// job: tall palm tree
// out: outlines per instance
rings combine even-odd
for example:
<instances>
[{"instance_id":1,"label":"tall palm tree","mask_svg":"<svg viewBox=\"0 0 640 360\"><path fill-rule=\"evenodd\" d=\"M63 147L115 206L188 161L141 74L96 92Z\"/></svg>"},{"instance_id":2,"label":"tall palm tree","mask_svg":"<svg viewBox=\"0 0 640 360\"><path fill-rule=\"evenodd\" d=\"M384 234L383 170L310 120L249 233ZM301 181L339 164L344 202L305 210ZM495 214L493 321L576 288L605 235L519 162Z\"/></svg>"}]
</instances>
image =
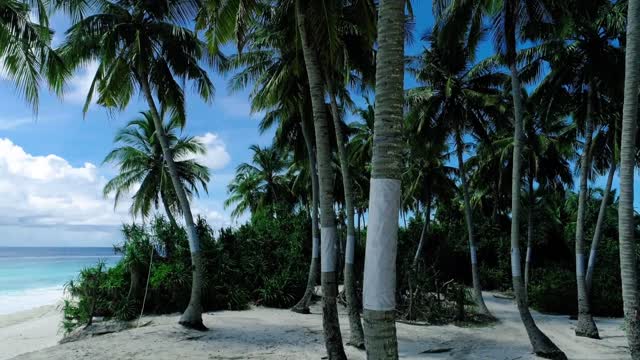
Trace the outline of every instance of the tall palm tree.
<instances>
[{"instance_id":1,"label":"tall palm tree","mask_svg":"<svg viewBox=\"0 0 640 360\"><path fill-rule=\"evenodd\" d=\"M444 23L444 29L443 34L455 34L457 29L464 25L464 30L469 26L473 28L482 28L485 16L492 17L492 31L494 35L494 45L509 70L511 81L511 93L514 115L514 130L511 197L511 248L512 282L520 316L528 335L534 351L537 355L548 358L565 359L566 355L537 327L527 305L522 275L520 249L520 196L522 168L523 128L523 117L524 111L522 97L522 88L520 76L517 65L516 46L519 39L525 38L526 34L522 31L528 23L539 22L546 16L545 0L471 0L449 0L436 2L436 14Z\"/></svg>"},{"instance_id":2,"label":"tall palm tree","mask_svg":"<svg viewBox=\"0 0 640 360\"><path fill-rule=\"evenodd\" d=\"M106 156L104 163L116 163L121 173L106 183L103 191L105 196L114 194L114 208L123 195L127 195L135 186L140 185L133 196L130 211L133 215L140 215L143 219L148 216L152 208L158 208L161 202L172 226L178 226L173 213L180 213L180 209L162 150L156 136L155 124L149 111L140 112L140 117L133 119L115 135L114 142L120 145ZM179 123L174 119L165 124L164 129L178 172L181 184L189 198L199 194L199 185L206 191L209 180L209 169L195 161L194 156L206 153L206 148L196 139L192 137L178 137ZM173 245L169 243L165 244L167 256L171 256Z\"/></svg>"},{"instance_id":3,"label":"tall palm tree","mask_svg":"<svg viewBox=\"0 0 640 360\"><path fill-rule=\"evenodd\" d=\"M193 271L190 303L178 322L184 326L197 329L206 329L202 321L202 307L201 303L203 274L203 261L200 250L200 243L187 196L180 182L177 167L173 159L157 105L175 113L180 125L184 125L186 118L184 93L181 84L189 80L193 82L196 92L205 100L212 100L214 88L205 70L199 65L204 61L213 66L219 61L218 53L210 53L195 32L185 27L194 17L199 8L199 1L165 0L151 2L98 0L89 2L72 2L79 7L68 10L76 15L85 12L85 16L74 16L76 21L66 33L66 38L60 49L61 56L73 68L96 59L99 64L88 93L84 108L85 114L95 91L98 96L97 103L102 106L119 109L125 108L134 94L138 89L146 102L157 129L156 133L164 155L177 198L184 216L192 259Z\"/></svg>"},{"instance_id":4,"label":"tall palm tree","mask_svg":"<svg viewBox=\"0 0 640 360\"><path fill-rule=\"evenodd\" d=\"M441 124L448 124L456 149L459 176L464 204L472 272L474 300L480 313L488 316L492 316L485 304L482 294L475 238L469 187L463 158L466 147L464 136L468 134L476 134L480 137L485 136L485 116L492 111L491 106L501 103L501 92L499 88L506 80L506 76L495 71L492 65L488 66L482 63L474 67L469 66L473 63L478 40L483 35L470 32L469 34L463 33L460 39L443 41L439 36L439 30L436 26L435 32L425 37L431 42L431 47L425 51L417 69L412 70L416 78L423 86L410 90L408 102L416 111L424 114L422 118L429 119Z\"/></svg>"},{"instance_id":5,"label":"tall palm tree","mask_svg":"<svg viewBox=\"0 0 640 360\"><path fill-rule=\"evenodd\" d=\"M39 98L39 87L42 80L46 81L50 89L58 94L62 93L64 81L70 74L62 59L51 46L53 31L49 28L45 4L38 0L31 1L17 0L8 0L0 2L0 67L19 92L37 113ZM32 8L37 17L37 23L31 20Z\"/></svg>"},{"instance_id":6,"label":"tall palm tree","mask_svg":"<svg viewBox=\"0 0 640 360\"><path fill-rule=\"evenodd\" d=\"M337 234L335 221L333 185L333 170L331 158L331 147L329 133L329 126L325 102L325 91L321 67L318 60L318 54L312 42L311 32L306 21L308 7L299 0L295 0L295 6L297 25L301 41L305 66L308 78L314 122L319 185L321 240L321 281L323 293L323 323L327 352L330 359L346 360L339 323L336 298L337 294Z\"/></svg>"},{"instance_id":7,"label":"tall palm tree","mask_svg":"<svg viewBox=\"0 0 640 360\"><path fill-rule=\"evenodd\" d=\"M634 207L633 203L636 142L635 143L638 109L638 88L640 84L640 69L637 65L640 61L640 0L628 0L628 7L626 41L624 97L621 137L620 166L619 234L619 243L622 290L625 319L630 352L633 359L640 359L640 306L640 300L638 290L638 272L636 264L636 245L634 237Z\"/></svg>"},{"instance_id":8,"label":"tall palm tree","mask_svg":"<svg viewBox=\"0 0 640 360\"><path fill-rule=\"evenodd\" d=\"M401 202L402 135L403 109L405 10L405 0L381 0L379 4L378 33L378 51L376 59L376 79L375 112L371 178L369 208L369 224L367 235L364 274L363 311L365 344L368 359L398 359L398 353L395 320L395 297L398 218Z\"/></svg>"}]
</instances>

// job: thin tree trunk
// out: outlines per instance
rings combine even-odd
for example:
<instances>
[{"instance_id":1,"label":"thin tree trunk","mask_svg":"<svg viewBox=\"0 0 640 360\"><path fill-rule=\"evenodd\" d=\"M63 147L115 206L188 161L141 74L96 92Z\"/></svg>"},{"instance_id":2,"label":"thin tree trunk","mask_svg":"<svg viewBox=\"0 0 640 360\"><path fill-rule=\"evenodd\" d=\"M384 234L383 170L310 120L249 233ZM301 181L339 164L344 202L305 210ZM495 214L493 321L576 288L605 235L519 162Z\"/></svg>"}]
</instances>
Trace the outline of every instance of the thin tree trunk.
<instances>
[{"instance_id":1,"label":"thin tree trunk","mask_svg":"<svg viewBox=\"0 0 640 360\"><path fill-rule=\"evenodd\" d=\"M354 215L353 188L349 166L348 156L345 141L345 137L342 130L342 123L336 99L336 90L331 79L329 77L328 82L330 96L332 116L337 140L338 152L342 175L345 201L344 209L346 214L347 238L346 245L344 271L344 284L350 328L350 337L347 344L359 348L364 348L364 337L358 304L357 303L356 285L354 269L355 247L355 232Z\"/></svg>"},{"instance_id":2,"label":"thin tree trunk","mask_svg":"<svg viewBox=\"0 0 640 360\"><path fill-rule=\"evenodd\" d=\"M395 321L396 304L395 300L398 223L401 195L401 173L402 149L401 128L403 120L403 105L405 5L405 0L381 0L379 6L378 31L378 49L376 65L376 75L375 114L371 180L369 206L369 228L367 232L364 277L364 329L367 360L391 360L398 359L398 348Z\"/></svg>"},{"instance_id":3,"label":"thin tree trunk","mask_svg":"<svg viewBox=\"0 0 640 360\"><path fill-rule=\"evenodd\" d=\"M640 359L640 302L638 290L638 278L636 261L636 245L634 237L634 179L636 144L635 142L638 107L638 90L640 83L640 32L640 0L629 0L627 19L627 42L626 46L624 99L622 123L620 173L619 224L619 244L623 305L630 351L632 359Z\"/></svg>"},{"instance_id":4,"label":"thin tree trunk","mask_svg":"<svg viewBox=\"0 0 640 360\"><path fill-rule=\"evenodd\" d=\"M578 210L576 224L575 253L576 259L576 274L578 301L578 322L575 331L577 336L599 339L599 333L590 311L589 298L586 291L584 254L585 250L584 239L584 227L586 207L588 173L590 168L589 153L591 148L593 129L592 115L593 81L589 82L585 130L585 141L583 150L580 161L580 180L578 206Z\"/></svg>"},{"instance_id":5,"label":"thin tree trunk","mask_svg":"<svg viewBox=\"0 0 640 360\"><path fill-rule=\"evenodd\" d=\"M521 268L519 219L520 211L521 167L522 161L521 157L523 137L523 114L521 94L521 86L515 64L512 60L509 65L512 84L512 94L514 106L514 137L512 183L512 212L511 235L511 259L513 288L520 316L527 333L535 354L543 358L558 359L566 359L566 355L538 328L530 312L526 302ZM511 33L507 38L510 49L509 53L515 54L515 34ZM507 9L508 13L512 13L514 9ZM508 24L504 27L509 28Z\"/></svg>"},{"instance_id":6,"label":"thin tree trunk","mask_svg":"<svg viewBox=\"0 0 640 360\"><path fill-rule=\"evenodd\" d=\"M173 229L178 229L178 225L176 220L172 213L172 212L166 200L165 196L161 196L162 198L161 200L168 219ZM172 258L175 244L174 243L174 239L167 238L164 243L166 255L167 260Z\"/></svg>"},{"instance_id":7,"label":"thin tree trunk","mask_svg":"<svg viewBox=\"0 0 640 360\"><path fill-rule=\"evenodd\" d=\"M201 303L203 280L203 259L200 250L200 242L193 219L188 199L179 179L177 169L172 155L169 146L164 129L162 120L159 114L148 83L147 75L143 74L139 77L142 92L148 103L154 122L156 129L156 135L160 143L167 166L184 217L190 249L192 261L192 286L189 304L187 308L182 315L179 322L183 326L199 330L206 330L202 320L202 301Z\"/></svg>"},{"instance_id":8,"label":"thin tree trunk","mask_svg":"<svg viewBox=\"0 0 640 360\"><path fill-rule=\"evenodd\" d=\"M309 161L312 190L311 222L312 226L312 255L306 288L304 295L300 300L291 310L298 313L306 314L310 313L309 306L314 293L320 263L319 258L319 250L320 242L318 224L319 187L318 180L316 160L310 125L304 114L304 109L300 109L302 119L301 126Z\"/></svg>"},{"instance_id":9,"label":"thin tree trunk","mask_svg":"<svg viewBox=\"0 0 640 360\"><path fill-rule=\"evenodd\" d=\"M528 219L527 223L528 227L527 232L527 248L525 262L524 287L525 297L525 301L528 305L528 290L530 278L530 272L532 252L532 247L534 227L533 220L533 210L535 205L535 201L533 185L533 177L531 168L529 172L528 183L529 188L528 205Z\"/></svg>"},{"instance_id":10,"label":"thin tree trunk","mask_svg":"<svg viewBox=\"0 0 640 360\"><path fill-rule=\"evenodd\" d=\"M469 191L467 183L466 174L464 167L463 154L463 146L462 135L458 129L455 136L456 140L457 156L459 172L461 181L464 201L465 219L467 227L468 239L470 252L474 300L476 304L478 312L484 315L492 317L493 316L486 306L483 298L480 280L479 268L477 261L477 248L475 242L473 227L472 211L471 207Z\"/></svg>"},{"instance_id":11,"label":"thin tree trunk","mask_svg":"<svg viewBox=\"0 0 640 360\"><path fill-rule=\"evenodd\" d=\"M323 298L323 324L326 349L330 360L341 360L346 358L342 341L337 308L336 241L336 230L334 204L331 150L329 139L329 127L324 99L325 92L319 64L315 52L307 35L305 20L305 9L301 8L301 0L296 0L296 15L298 28L302 42L304 60L309 81L314 121L318 166L320 206L321 240L321 279Z\"/></svg>"},{"instance_id":12,"label":"thin tree trunk","mask_svg":"<svg viewBox=\"0 0 640 360\"><path fill-rule=\"evenodd\" d=\"M591 246L590 254L588 262L586 278L585 277L587 291L587 295L591 298L591 293L593 277L593 271L596 263L598 246L601 239L603 230L602 228L612 186L612 184L616 169L615 155L613 156L605 188L602 197L595 229Z\"/></svg>"},{"instance_id":13,"label":"thin tree trunk","mask_svg":"<svg viewBox=\"0 0 640 360\"><path fill-rule=\"evenodd\" d=\"M430 186L426 184L427 188L425 216L423 227L421 233L419 242L418 247L414 256L412 267L415 271L420 257L424 246L426 242L425 240L427 235L430 223L431 207L431 203L432 199Z\"/></svg>"}]
</instances>

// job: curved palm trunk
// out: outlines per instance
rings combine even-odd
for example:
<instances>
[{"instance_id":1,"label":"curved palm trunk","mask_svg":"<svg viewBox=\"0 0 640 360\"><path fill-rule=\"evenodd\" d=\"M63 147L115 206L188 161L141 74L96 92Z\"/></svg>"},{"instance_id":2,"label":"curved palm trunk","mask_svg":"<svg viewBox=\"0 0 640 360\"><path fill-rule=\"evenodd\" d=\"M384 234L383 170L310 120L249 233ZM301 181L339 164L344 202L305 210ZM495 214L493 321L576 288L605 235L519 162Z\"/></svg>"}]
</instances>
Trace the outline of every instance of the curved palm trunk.
<instances>
[{"instance_id":1,"label":"curved palm trunk","mask_svg":"<svg viewBox=\"0 0 640 360\"><path fill-rule=\"evenodd\" d=\"M623 115L622 122L620 174L619 223L619 244L623 305L630 351L632 359L640 359L640 302L638 290L638 278L636 260L636 246L634 236L634 213L633 202L635 158L636 146L635 142L638 107L638 88L640 84L640 67L637 66L640 61L640 0L629 0L627 21L627 37L625 67L626 71L625 78Z\"/></svg>"},{"instance_id":2,"label":"curved palm trunk","mask_svg":"<svg viewBox=\"0 0 640 360\"><path fill-rule=\"evenodd\" d=\"M312 255L306 288L304 295L300 300L291 310L298 313L310 314L309 307L315 288L317 281L317 274L319 270L319 252L320 240L318 232L318 206L319 202L318 195L319 190L317 168L310 125L304 114L303 108L301 114L302 121L300 125L301 126L309 160L312 189L311 221L312 225Z\"/></svg>"},{"instance_id":3,"label":"curved palm trunk","mask_svg":"<svg viewBox=\"0 0 640 360\"><path fill-rule=\"evenodd\" d=\"M201 300L203 281L203 260L200 250L200 243L187 197L178 177L177 169L172 156L161 119L155 104L146 76L142 75L139 80L143 94L149 105L156 129L156 135L160 143L173 185L183 213L187 232L191 255L193 268L192 273L192 286L189 304L187 308L182 315L179 322L183 326L199 330L206 330L202 320L202 304Z\"/></svg>"},{"instance_id":4,"label":"curved palm trunk","mask_svg":"<svg viewBox=\"0 0 640 360\"><path fill-rule=\"evenodd\" d=\"M511 74L513 104L514 102L514 137L512 183L512 212L511 235L511 252L512 280L514 292L520 316L527 333L535 354L543 358L558 359L566 359L566 355L538 328L530 312L526 301L521 266L520 247L519 243L520 235L519 227L521 176L521 170L522 160L520 155L523 149L522 143L523 131L521 88L516 67L513 61L509 66ZM515 35L512 34L511 42L511 51L515 54Z\"/></svg>"},{"instance_id":5,"label":"curved palm trunk","mask_svg":"<svg viewBox=\"0 0 640 360\"><path fill-rule=\"evenodd\" d=\"M398 359L398 349L395 322L395 311L396 263L398 226L401 192L401 170L402 148L401 129L403 118L404 42L405 14L404 10L405 0L381 0L379 6L378 31L378 49L376 65L376 83L374 133L369 208L369 225L367 233L364 276L364 329L367 360Z\"/></svg>"},{"instance_id":6,"label":"curved palm trunk","mask_svg":"<svg viewBox=\"0 0 640 360\"><path fill-rule=\"evenodd\" d=\"M176 220L172 213L168 204L165 197L163 195L161 200L163 204L164 209L171 225L174 229L178 229L178 225ZM167 238L164 244L165 248L166 256L167 259L171 259L173 255L174 245L173 239Z\"/></svg>"},{"instance_id":7,"label":"curved palm trunk","mask_svg":"<svg viewBox=\"0 0 640 360\"><path fill-rule=\"evenodd\" d=\"M357 300L354 269L355 245L355 228L352 179L350 174L348 158L344 135L342 129L342 123L336 99L334 84L329 78L328 83L330 95L331 107L332 116L337 140L338 152L342 175L345 200L344 209L346 213L347 240L346 242L344 270L344 287L347 303L347 310L349 318L350 330L350 336L348 344L358 348L364 348L364 335Z\"/></svg>"},{"instance_id":8,"label":"curved palm trunk","mask_svg":"<svg viewBox=\"0 0 640 360\"><path fill-rule=\"evenodd\" d=\"M580 181L577 218L576 223L575 256L576 254L576 274L578 301L578 322L575 331L577 336L599 339L599 333L590 311L589 298L586 290L584 252L585 248L584 241L584 220L586 209L587 186L588 174L590 165L589 154L591 148L593 128L593 123L591 118L593 90L593 81L589 85L587 104L587 108L585 130L585 142L580 163Z\"/></svg>"},{"instance_id":9,"label":"curved palm trunk","mask_svg":"<svg viewBox=\"0 0 640 360\"><path fill-rule=\"evenodd\" d=\"M525 261L524 287L525 297L525 301L528 305L528 289L530 278L530 271L532 252L532 247L534 227L533 220L533 212L535 204L535 199L533 191L533 178L531 169L530 168L528 181L529 191L528 202L527 241L527 249Z\"/></svg>"},{"instance_id":10,"label":"curved palm trunk","mask_svg":"<svg viewBox=\"0 0 640 360\"><path fill-rule=\"evenodd\" d=\"M612 156L612 160L605 188L602 197L595 229L591 246L590 254L587 267L587 271L585 280L586 282L587 296L591 298L591 293L594 267L597 257L597 249L602 236L603 231L602 227L604 220L606 209L608 205L609 197L616 168L615 156Z\"/></svg>"},{"instance_id":11,"label":"curved palm trunk","mask_svg":"<svg viewBox=\"0 0 640 360\"><path fill-rule=\"evenodd\" d=\"M462 185L465 213L465 219L467 227L472 272L473 292L474 300L478 309L478 312L484 315L492 317L493 316L486 306L483 298L480 280L479 268L477 261L477 249L474 236L472 215L472 211L470 202L470 198L464 166L463 155L463 143L461 135L459 131L456 131L456 144L459 173Z\"/></svg>"},{"instance_id":12,"label":"curved palm trunk","mask_svg":"<svg viewBox=\"0 0 640 360\"><path fill-rule=\"evenodd\" d=\"M314 120L318 167L320 206L321 240L321 279L323 299L323 324L326 349L330 360L336 359L341 360L346 358L342 341L337 308L337 281L336 266L337 254L335 214L334 209L333 182L331 158L331 148L329 140L329 130L324 97L324 91L320 68L314 51L307 36L304 11L301 7L301 0L296 0L296 10L297 24L302 42L304 60L309 81Z\"/></svg>"},{"instance_id":13,"label":"curved palm trunk","mask_svg":"<svg viewBox=\"0 0 640 360\"><path fill-rule=\"evenodd\" d=\"M419 241L418 247L414 256L412 267L415 271L420 257L424 246L426 242L426 238L429 228L430 223L431 207L432 198L430 189L429 185L425 185L427 186L426 206L425 213L425 218Z\"/></svg>"}]
</instances>

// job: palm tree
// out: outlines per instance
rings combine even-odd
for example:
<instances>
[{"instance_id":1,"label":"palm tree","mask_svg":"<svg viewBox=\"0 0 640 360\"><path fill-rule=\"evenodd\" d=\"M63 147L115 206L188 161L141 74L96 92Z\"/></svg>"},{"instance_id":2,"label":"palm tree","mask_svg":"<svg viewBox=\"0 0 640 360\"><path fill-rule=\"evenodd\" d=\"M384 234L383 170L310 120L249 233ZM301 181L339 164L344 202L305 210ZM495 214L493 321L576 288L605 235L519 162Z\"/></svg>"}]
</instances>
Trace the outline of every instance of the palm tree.
<instances>
[{"instance_id":1,"label":"palm tree","mask_svg":"<svg viewBox=\"0 0 640 360\"><path fill-rule=\"evenodd\" d=\"M39 86L43 79L47 82L49 88L58 94L62 93L64 81L69 75L68 69L57 53L51 47L53 32L48 26L48 20L44 4L39 0L30 1L16 0L7 0L0 3L0 67L15 86L17 90L33 108L37 113L39 98ZM32 7L37 15L37 23L31 20Z\"/></svg>"},{"instance_id":2,"label":"palm tree","mask_svg":"<svg viewBox=\"0 0 640 360\"><path fill-rule=\"evenodd\" d=\"M97 104L111 108L124 109L138 88L148 106L156 128L156 132L185 222L192 256L193 271L191 295L189 304L179 321L183 326L204 330L201 301L203 274L203 261L200 250L200 245L187 195L181 185L177 167L170 153L170 146L165 133L157 103L175 114L181 127L186 121L184 93L181 84L188 80L193 81L198 94L205 100L211 100L214 88L206 72L200 65L204 61L211 65L216 64L219 58L218 53L209 53L197 34L184 26L194 18L199 6L199 1L166 0L151 2L130 2L99 0L88 2L73 2L80 7L69 9L74 14L86 13L91 15L74 17L76 21L66 33L66 39L60 49L61 56L73 68L96 59L99 63L88 94L84 109L85 114L95 91L98 95Z\"/></svg>"},{"instance_id":3,"label":"palm tree","mask_svg":"<svg viewBox=\"0 0 640 360\"><path fill-rule=\"evenodd\" d=\"M323 292L323 323L327 352L330 359L346 359L339 324L337 309L337 261L337 235L335 221L333 185L333 170L331 158L331 146L329 140L329 126L326 109L324 84L316 50L312 43L312 39L306 23L307 7L302 5L300 0L295 0L295 6L297 25L302 45L304 61L309 82L314 122L319 185L321 238L321 281Z\"/></svg>"},{"instance_id":4,"label":"palm tree","mask_svg":"<svg viewBox=\"0 0 640 360\"><path fill-rule=\"evenodd\" d=\"M378 33L378 51L376 61L376 76L375 113L369 209L369 227L367 233L364 274L363 311L365 344L368 359L398 359L398 353L395 320L395 297L398 218L401 203L402 135L403 109L405 10L405 0L381 0L379 4Z\"/></svg>"},{"instance_id":5,"label":"palm tree","mask_svg":"<svg viewBox=\"0 0 640 360\"><path fill-rule=\"evenodd\" d=\"M451 130L456 149L458 170L464 202L465 214L471 261L474 300L480 313L488 316L492 316L484 302L481 288L471 204L466 171L463 159L466 145L463 139L466 134L473 133L480 137L485 136L484 123L487 112L495 112L490 106L499 104L501 100L501 92L499 88L506 80L506 76L495 71L492 65L486 66L483 62L475 67L469 65L475 61L474 56L480 34L462 32L463 38L455 41L444 41L439 36L439 30L437 27L434 32L426 37L432 46L423 53L418 69L413 70L417 80L424 86L409 90L408 103L426 118L441 124L447 124Z\"/></svg>"},{"instance_id":6,"label":"palm tree","mask_svg":"<svg viewBox=\"0 0 640 360\"><path fill-rule=\"evenodd\" d=\"M114 193L114 207L116 207L122 196L128 194L135 186L140 185L133 196L130 211L133 215L139 215L143 218L148 217L152 208L158 208L161 202L171 224L175 227L177 223L173 214L180 211L180 209L166 164L162 150L156 136L155 124L149 111L140 112L140 117L131 121L115 135L114 142L120 145L106 156L104 163L117 163L120 173L106 184L103 190L105 197ZM181 184L189 198L199 194L198 185L206 191L209 180L209 169L195 161L194 156L206 153L206 148L196 139L192 137L179 137L176 133L179 128L179 123L174 119L165 124L164 129L178 172ZM167 256L171 256L173 245L169 243L165 244Z\"/></svg>"},{"instance_id":7,"label":"palm tree","mask_svg":"<svg viewBox=\"0 0 640 360\"><path fill-rule=\"evenodd\" d=\"M261 147L257 145L251 145L249 149L253 152L252 163L242 163L237 166L235 179L229 184L228 189L230 196L225 202L225 208L237 204L232 213L232 217L238 217L247 210L254 214L258 209L278 203L283 204L292 204L292 197L288 187L285 171L289 164L287 157L274 147Z\"/></svg>"},{"instance_id":8,"label":"palm tree","mask_svg":"<svg viewBox=\"0 0 640 360\"><path fill-rule=\"evenodd\" d=\"M619 232L619 244L623 302L627 333L631 355L633 359L640 359L640 319L638 315L640 311L640 300L638 290L638 272L636 264L636 246L634 236L634 212L633 201L636 146L635 138L638 107L638 88L640 84L640 69L637 65L640 60L640 1L634 0L628 0L628 7L626 41L624 97L621 137L620 166Z\"/></svg>"}]
</instances>

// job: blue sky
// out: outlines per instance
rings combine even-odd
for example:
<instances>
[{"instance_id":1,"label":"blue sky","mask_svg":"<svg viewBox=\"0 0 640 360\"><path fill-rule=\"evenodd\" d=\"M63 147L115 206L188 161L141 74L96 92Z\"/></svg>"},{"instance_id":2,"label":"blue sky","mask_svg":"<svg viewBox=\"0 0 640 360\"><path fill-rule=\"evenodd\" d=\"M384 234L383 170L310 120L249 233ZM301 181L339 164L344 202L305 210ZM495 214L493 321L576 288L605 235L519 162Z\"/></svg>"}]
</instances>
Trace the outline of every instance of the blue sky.
<instances>
[{"instance_id":1,"label":"blue sky","mask_svg":"<svg viewBox=\"0 0 640 360\"><path fill-rule=\"evenodd\" d=\"M112 165L102 165L102 161L113 145L112 141L116 131L146 106L136 97L124 112L110 113L94 104L83 118L82 107L95 67L90 67L76 74L69 84L62 99L50 94L43 88L37 118L33 115L31 107L18 97L10 82L0 77L0 164L0 246L109 246L121 240L119 229L121 223L131 221L126 201L114 210L112 200L102 198L102 185L116 173ZM232 94L228 92L226 79L214 73L210 73L217 90L213 104L205 104L195 96L189 95L187 99L188 122L185 131L189 135L200 136L210 151L203 161L210 167L213 174L208 193L193 202L194 212L204 216L215 225L220 226L233 224L222 204L226 196L226 186L231 179L237 165L250 159L250 144L268 145L271 141L272 132L260 135L257 129L259 114L250 114L248 91ZM417 54L423 47L420 37L433 23L429 1L413 1L416 19L415 40L407 49L408 54ZM62 16L54 16L51 23L56 31L55 41L61 41L69 22ZM485 43L479 51L479 58L492 53L491 45ZM415 82L408 76L406 87L414 86Z\"/></svg>"}]
</instances>

